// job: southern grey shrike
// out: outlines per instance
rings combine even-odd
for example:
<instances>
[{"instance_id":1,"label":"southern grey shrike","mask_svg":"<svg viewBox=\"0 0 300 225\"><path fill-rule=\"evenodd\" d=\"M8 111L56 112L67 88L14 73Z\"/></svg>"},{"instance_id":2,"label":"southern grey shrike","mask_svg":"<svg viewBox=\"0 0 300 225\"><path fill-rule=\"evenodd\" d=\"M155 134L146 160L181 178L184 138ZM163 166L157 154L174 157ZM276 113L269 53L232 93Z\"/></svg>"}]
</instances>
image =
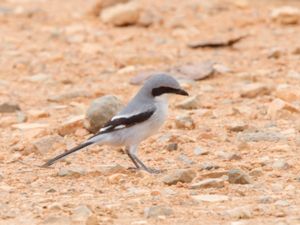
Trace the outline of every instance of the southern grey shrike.
<instances>
[{"instance_id":1,"label":"southern grey shrike","mask_svg":"<svg viewBox=\"0 0 300 225\"><path fill-rule=\"evenodd\" d=\"M109 121L97 133L81 144L59 155L45 163L42 167L48 167L58 160L68 155L92 144L98 144L102 145L105 144L117 146L126 146L126 153L132 161L137 169L142 169L150 173L155 173L159 171L146 167L144 163L137 157L137 149L140 142L152 135L156 133L166 119L168 107L168 103L165 94L176 94L188 96L188 93L182 89L176 79L169 75L163 74L152 75L148 80L146 80L143 86L135 96L128 104L128 105Z\"/></svg>"}]
</instances>

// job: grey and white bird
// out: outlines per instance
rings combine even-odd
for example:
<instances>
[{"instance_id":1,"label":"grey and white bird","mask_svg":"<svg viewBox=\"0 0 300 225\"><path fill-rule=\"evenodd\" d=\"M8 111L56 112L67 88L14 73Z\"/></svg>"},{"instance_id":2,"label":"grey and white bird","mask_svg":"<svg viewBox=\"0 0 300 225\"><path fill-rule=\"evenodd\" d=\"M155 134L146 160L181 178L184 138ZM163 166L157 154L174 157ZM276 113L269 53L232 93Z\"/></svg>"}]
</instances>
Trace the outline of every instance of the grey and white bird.
<instances>
[{"instance_id":1,"label":"grey and white bird","mask_svg":"<svg viewBox=\"0 0 300 225\"><path fill-rule=\"evenodd\" d=\"M109 121L93 136L81 144L53 158L43 165L43 167L48 167L58 160L81 149L93 144L120 146L126 146L126 153L132 161L137 169L142 169L150 173L154 173L159 171L147 167L137 156L138 146L141 142L158 131L166 119L168 108L168 103L166 94L175 94L188 96L188 93L181 88L177 80L171 76L166 74L159 74L151 76L148 80L146 80L143 86L128 104L128 105Z\"/></svg>"}]
</instances>

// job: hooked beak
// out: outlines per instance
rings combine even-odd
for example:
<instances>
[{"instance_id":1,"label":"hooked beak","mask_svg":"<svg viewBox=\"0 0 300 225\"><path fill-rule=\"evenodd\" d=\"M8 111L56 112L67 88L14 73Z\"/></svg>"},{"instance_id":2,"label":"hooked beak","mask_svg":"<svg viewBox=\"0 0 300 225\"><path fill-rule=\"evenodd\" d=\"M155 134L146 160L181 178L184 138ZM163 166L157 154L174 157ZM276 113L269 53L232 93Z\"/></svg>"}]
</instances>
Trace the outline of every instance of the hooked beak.
<instances>
[{"instance_id":1,"label":"hooked beak","mask_svg":"<svg viewBox=\"0 0 300 225\"><path fill-rule=\"evenodd\" d=\"M185 90L181 89L175 89L177 90L173 93L180 95L189 96L189 95Z\"/></svg>"}]
</instances>

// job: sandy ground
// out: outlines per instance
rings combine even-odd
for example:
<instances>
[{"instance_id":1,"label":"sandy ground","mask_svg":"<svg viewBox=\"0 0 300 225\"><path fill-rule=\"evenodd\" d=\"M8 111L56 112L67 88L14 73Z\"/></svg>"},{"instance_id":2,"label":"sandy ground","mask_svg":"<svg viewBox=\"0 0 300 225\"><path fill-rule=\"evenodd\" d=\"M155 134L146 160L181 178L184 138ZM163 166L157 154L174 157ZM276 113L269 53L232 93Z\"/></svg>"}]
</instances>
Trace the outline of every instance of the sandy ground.
<instances>
[{"instance_id":1,"label":"sandy ground","mask_svg":"<svg viewBox=\"0 0 300 225\"><path fill-rule=\"evenodd\" d=\"M299 95L300 75L300 25L284 25L272 20L270 14L273 9L285 5L300 7L300 1L192 1L144 1L144 7L154 9L158 20L150 27L133 26L121 27L106 25L89 13L96 1L88 0L60 1L56 0L0 0L0 102L15 102L21 107L21 113L0 113L0 224L198 224L300 224L300 138ZM209 60L225 66L229 71L215 74L201 81L192 81L184 84L191 96L199 95L198 109L188 110L176 108L176 103L185 99L179 95L170 98L169 118L158 134L141 143L139 154L147 165L164 170L161 174L151 175L141 171L136 172L125 170L132 164L121 149L104 146L94 146L85 151L75 154L47 169L37 167L49 158L86 139L90 134L80 123L51 149L39 152L31 144L48 135L57 135L60 125L70 117L84 115L92 100L107 94L115 95L126 103L140 87L129 84L130 79L141 71L150 70L156 71L189 63L201 63ZM179 169L188 169L197 172L192 184L204 179L225 177L222 185L205 188L191 189L189 183L179 183L169 186L163 182L164 177ZM191 42L245 34L245 38L232 47L192 49L186 46ZM248 184L237 184L229 182L226 177L226 170L239 169L248 174L251 180ZM174 122L177 115L189 115L196 127L189 129L178 129ZM244 94L252 83L259 83L263 88L254 89L254 96ZM103 171L104 165L112 166L116 164L126 168L119 171ZM44 125L44 127L26 129L15 126L22 123ZM224 197L213 202L198 199L204 195ZM148 213L156 205L162 212L153 216ZM178 150L169 150L166 146L173 143L178 143ZM197 147L208 153L198 155L194 152ZM62 176L63 170L76 172ZM29 78L38 74L40 78L35 81ZM60 97L73 92L71 97Z\"/></svg>"}]
</instances>

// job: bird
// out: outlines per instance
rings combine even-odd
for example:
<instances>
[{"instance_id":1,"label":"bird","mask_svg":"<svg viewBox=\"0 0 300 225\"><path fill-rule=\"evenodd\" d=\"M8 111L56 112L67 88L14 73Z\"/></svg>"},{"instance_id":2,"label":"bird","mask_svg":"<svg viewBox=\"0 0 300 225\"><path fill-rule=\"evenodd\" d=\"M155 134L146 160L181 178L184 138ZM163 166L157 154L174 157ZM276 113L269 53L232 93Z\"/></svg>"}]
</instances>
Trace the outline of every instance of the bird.
<instances>
[{"instance_id":1,"label":"bird","mask_svg":"<svg viewBox=\"0 0 300 225\"><path fill-rule=\"evenodd\" d=\"M165 121L168 113L168 94L174 94L188 96L188 92L181 88L180 84L173 76L163 73L151 75L144 83L144 84L128 104L118 113L113 117L95 134L79 145L47 161L42 167L49 167L57 161L88 146L95 144L117 146L125 146L125 152L134 164L134 169L147 171L149 173L159 173L160 171L146 166L138 157L138 145L144 140L154 134L156 134Z\"/></svg>"}]
</instances>

